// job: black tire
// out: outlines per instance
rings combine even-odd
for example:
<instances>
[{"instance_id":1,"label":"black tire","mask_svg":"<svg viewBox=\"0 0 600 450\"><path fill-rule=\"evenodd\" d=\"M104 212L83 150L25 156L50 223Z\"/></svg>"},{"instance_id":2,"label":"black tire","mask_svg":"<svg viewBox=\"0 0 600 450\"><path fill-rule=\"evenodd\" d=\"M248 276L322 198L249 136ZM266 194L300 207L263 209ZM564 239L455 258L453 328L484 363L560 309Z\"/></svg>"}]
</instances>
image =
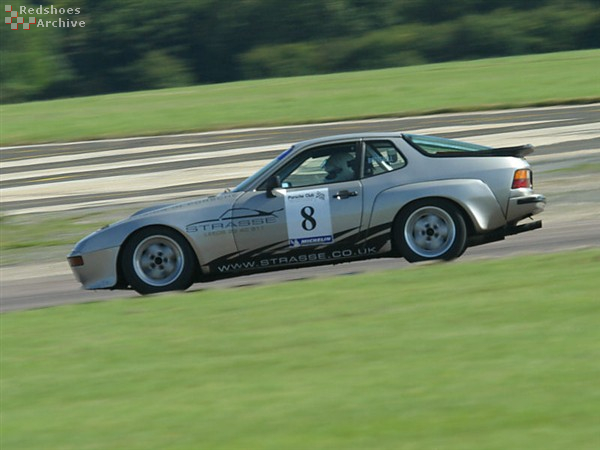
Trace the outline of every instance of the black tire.
<instances>
[{"instance_id":1,"label":"black tire","mask_svg":"<svg viewBox=\"0 0 600 450\"><path fill-rule=\"evenodd\" d=\"M123 273L128 284L135 290L142 295L175 290L184 290L190 287L194 280L197 264L196 257L189 244L178 232L167 227L153 226L134 233L127 241L122 251L121 262Z\"/></svg>"},{"instance_id":2,"label":"black tire","mask_svg":"<svg viewBox=\"0 0 600 450\"><path fill-rule=\"evenodd\" d=\"M394 241L399 252L407 261L414 262L440 259L445 260L452 260L463 254L466 248L467 230L463 216L457 207L451 202L441 199L424 199L411 204L402 210L395 220L394 233Z\"/></svg>"}]
</instances>

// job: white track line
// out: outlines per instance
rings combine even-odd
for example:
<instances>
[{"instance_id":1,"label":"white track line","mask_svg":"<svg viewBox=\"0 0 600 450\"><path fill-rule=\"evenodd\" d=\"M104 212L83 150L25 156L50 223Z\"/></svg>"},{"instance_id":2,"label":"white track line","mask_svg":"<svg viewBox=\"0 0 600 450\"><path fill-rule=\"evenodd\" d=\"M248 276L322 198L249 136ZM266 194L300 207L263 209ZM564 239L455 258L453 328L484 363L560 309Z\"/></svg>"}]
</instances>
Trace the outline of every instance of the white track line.
<instances>
[{"instance_id":1,"label":"white track line","mask_svg":"<svg viewBox=\"0 0 600 450\"><path fill-rule=\"evenodd\" d=\"M2 202L8 202L38 200L54 198L67 198L80 195L111 194L131 192L174 187L182 185L203 182L243 178L258 170L271 160L267 159L238 163L224 164L217 166L200 167L139 174L112 176L93 179L56 182L6 188L2 190Z\"/></svg>"},{"instance_id":2,"label":"white track line","mask_svg":"<svg viewBox=\"0 0 600 450\"><path fill-rule=\"evenodd\" d=\"M124 193L172 187L201 182L226 180L247 177L269 161L262 159L240 163L234 163L140 174L102 177L93 179L44 183L1 189L2 201L10 202L69 197L79 195ZM591 139L600 137L600 122L587 124L551 127L520 131L468 136L460 139L486 145L506 146L530 143L536 146ZM264 152L287 147L291 144L278 144L274 145L210 152L194 155L179 155L137 160L115 163L98 164L79 168L53 169L24 172L9 175L2 179L12 179L27 178L33 176L48 176L87 171L109 170L115 168L164 163L221 156ZM22 214L28 212L37 212L84 208L102 205L105 201L92 201L73 204L4 211L8 214ZM595 155L600 153L596 148L574 152L529 157L532 162L543 162L558 159L565 159L576 154ZM137 195L136 200L128 199L118 199L113 202L129 203L149 199L158 201L181 197L187 197L189 193L172 193L168 194L158 194L148 197ZM479 124L469 127L438 127L438 131L448 132L455 131L478 131L483 129ZM522 124L522 121L509 124L487 124L484 128L498 128L498 125L507 127ZM430 128L413 131L415 132L432 132Z\"/></svg>"},{"instance_id":3,"label":"white track line","mask_svg":"<svg viewBox=\"0 0 600 450\"><path fill-rule=\"evenodd\" d=\"M522 122L498 123L490 123L475 125L442 126L436 127L424 128L408 131L410 130L405 130L406 133L419 134L440 134L460 132L477 131L488 129L493 129L506 128L518 126L525 126L541 124L550 124L560 122L564 122L570 119L561 119L559 120L536 121Z\"/></svg>"},{"instance_id":4,"label":"white track line","mask_svg":"<svg viewBox=\"0 0 600 450\"><path fill-rule=\"evenodd\" d=\"M600 137L600 122L561 127L545 128L508 133L502 133L474 136L469 136L466 140L477 144L493 146L497 147L502 146L511 146L525 144L530 144L536 146L551 145L569 142L593 139Z\"/></svg>"},{"instance_id":5,"label":"white track line","mask_svg":"<svg viewBox=\"0 0 600 450\"><path fill-rule=\"evenodd\" d=\"M249 141L247 140L232 140L228 141L205 143L177 144L127 148L111 150L98 150L93 152L74 154L57 155L45 157L38 157L5 161L0 162L0 169L3 169L36 165L60 163L64 162L68 163L81 160L101 158L107 158L115 156L130 155L188 148L211 146L222 144L228 144Z\"/></svg>"},{"instance_id":6,"label":"white track line","mask_svg":"<svg viewBox=\"0 0 600 450\"><path fill-rule=\"evenodd\" d=\"M48 164L65 163L90 159L107 158L118 156L141 154L163 151L185 149L189 148L222 145L257 140L255 139L242 139L205 143L190 143L136 147L108 150L96 150L91 152L19 159L0 161L0 169L14 168ZM463 132L477 130L504 128L515 126L524 126L565 121L566 119L543 121L516 122L496 124L489 124L458 126L442 126L416 130L411 132L420 134ZM226 156L245 153L260 152L265 146L255 146L243 148L213 152L211 157ZM124 167L133 165L143 160L139 159ZM288 147L292 144L277 144Z\"/></svg>"},{"instance_id":7,"label":"white track line","mask_svg":"<svg viewBox=\"0 0 600 450\"><path fill-rule=\"evenodd\" d=\"M527 157L527 160L534 164L551 162L558 161L563 161L568 159L577 158L584 158L590 156L596 156L600 158L600 149L588 149L584 150L581 150L569 152L553 153L555 154L538 155L534 154Z\"/></svg>"},{"instance_id":8,"label":"white track line","mask_svg":"<svg viewBox=\"0 0 600 450\"><path fill-rule=\"evenodd\" d=\"M278 150L283 150L289 147L292 143L282 143L273 145L241 148L229 150L213 151L191 154L182 154L169 156L134 159L112 163L101 163L73 167L73 166L17 172L3 175L2 181L15 181L30 178L56 177L72 174L108 171L125 168L174 163L184 161L195 161L213 158L255 154ZM600 123L556 127L464 137L475 143L496 146L508 146L529 143L536 146L560 143L600 137ZM474 131L482 129L482 124L464 127L443 127L440 132L461 131ZM110 156L126 154L129 150L143 154L144 149L126 149L121 151L110 151ZM414 133L431 133L433 128L413 130ZM15 167L16 160L4 165ZM196 144L187 144L179 147L180 148L187 148ZM178 145L160 146L178 149ZM500 126L509 127L515 124L500 124ZM38 158L38 163L42 160L47 158ZM538 121L529 123L541 123ZM151 147L155 150L159 147ZM34 160L29 160L28 164Z\"/></svg>"},{"instance_id":9,"label":"white track line","mask_svg":"<svg viewBox=\"0 0 600 450\"><path fill-rule=\"evenodd\" d=\"M251 147L228 150L205 152L193 154L184 154L162 157L154 157L121 161L116 163L109 163L91 164L83 166L76 166L62 167L50 169L41 169L23 172L8 174L2 176L2 181L13 181L36 177L52 177L61 175L85 173L106 171L119 169L180 162L185 161L193 161L233 156L252 154L259 154L265 152L281 150L281 152L292 145L288 143L257 147Z\"/></svg>"},{"instance_id":10,"label":"white track line","mask_svg":"<svg viewBox=\"0 0 600 450\"><path fill-rule=\"evenodd\" d=\"M122 198L117 198L84 202L26 208L15 210L10 212L11 215L17 215L37 213L45 213L67 211L88 208L97 208L105 206L114 206L131 204L136 203L158 203L171 200L181 201L185 198L198 197L216 194L223 191L223 189L205 189L201 190L185 191L185 193L177 192L166 194L160 194L137 196Z\"/></svg>"}]
</instances>

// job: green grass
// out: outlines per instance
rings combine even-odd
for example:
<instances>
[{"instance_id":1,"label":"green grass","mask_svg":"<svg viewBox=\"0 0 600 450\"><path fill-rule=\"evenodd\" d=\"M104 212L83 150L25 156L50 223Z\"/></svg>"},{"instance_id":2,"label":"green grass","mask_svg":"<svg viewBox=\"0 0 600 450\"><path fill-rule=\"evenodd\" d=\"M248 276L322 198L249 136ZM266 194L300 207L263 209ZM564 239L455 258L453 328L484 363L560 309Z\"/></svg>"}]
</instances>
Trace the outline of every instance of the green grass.
<instances>
[{"instance_id":1,"label":"green grass","mask_svg":"<svg viewBox=\"0 0 600 450\"><path fill-rule=\"evenodd\" d=\"M67 254L76 242L100 227L115 221L115 213L98 212L70 213L60 213L13 216L0 216L0 266L13 265L21 263L42 263L59 260L65 260Z\"/></svg>"},{"instance_id":2,"label":"green grass","mask_svg":"<svg viewBox=\"0 0 600 450\"><path fill-rule=\"evenodd\" d=\"M480 60L306 77L283 78L79 98L0 106L2 145L79 140L83 139L148 135L240 127L289 124L360 118L537 105L599 101L598 74L600 70L600 50L581 51Z\"/></svg>"},{"instance_id":3,"label":"green grass","mask_svg":"<svg viewBox=\"0 0 600 450\"><path fill-rule=\"evenodd\" d=\"M271 286L210 291L62 307L1 315L2 414L1 447L8 449L338 449L599 449L598 418L600 414L600 301L597 281L600 274L600 249L490 261L422 265L403 270L290 283Z\"/></svg>"}]
</instances>

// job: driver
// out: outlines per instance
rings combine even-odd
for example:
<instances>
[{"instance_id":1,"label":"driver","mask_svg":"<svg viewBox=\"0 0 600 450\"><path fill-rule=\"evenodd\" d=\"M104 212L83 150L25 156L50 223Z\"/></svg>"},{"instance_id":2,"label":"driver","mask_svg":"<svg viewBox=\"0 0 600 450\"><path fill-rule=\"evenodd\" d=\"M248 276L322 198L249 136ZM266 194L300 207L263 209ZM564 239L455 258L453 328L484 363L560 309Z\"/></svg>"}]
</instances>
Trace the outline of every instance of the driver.
<instances>
[{"instance_id":1,"label":"driver","mask_svg":"<svg viewBox=\"0 0 600 450\"><path fill-rule=\"evenodd\" d=\"M324 168L327 173L325 180L329 182L336 182L347 181L355 179L355 172L352 166L354 158L351 154L344 152L338 152L331 155L324 164Z\"/></svg>"}]
</instances>

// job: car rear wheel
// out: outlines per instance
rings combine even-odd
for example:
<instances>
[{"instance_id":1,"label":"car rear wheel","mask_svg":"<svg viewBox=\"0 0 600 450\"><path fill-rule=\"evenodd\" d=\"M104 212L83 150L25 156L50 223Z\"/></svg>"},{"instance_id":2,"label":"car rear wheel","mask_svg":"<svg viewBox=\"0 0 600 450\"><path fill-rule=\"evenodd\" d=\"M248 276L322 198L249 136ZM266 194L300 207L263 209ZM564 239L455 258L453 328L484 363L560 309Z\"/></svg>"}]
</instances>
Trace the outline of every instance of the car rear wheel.
<instances>
[{"instance_id":1,"label":"car rear wheel","mask_svg":"<svg viewBox=\"0 0 600 450\"><path fill-rule=\"evenodd\" d=\"M135 290L142 295L175 290L185 290L193 283L196 265L196 258L187 241L178 233L170 228L162 227L151 227L140 230L129 239L124 247L121 260L123 272L128 283Z\"/></svg>"},{"instance_id":2,"label":"car rear wheel","mask_svg":"<svg viewBox=\"0 0 600 450\"><path fill-rule=\"evenodd\" d=\"M440 199L432 199L416 202L401 211L396 220L395 233L395 241L398 249L403 257L410 262L440 259L449 260L459 257L464 251L466 247L467 232L464 218L456 206L448 201Z\"/></svg>"}]
</instances>

